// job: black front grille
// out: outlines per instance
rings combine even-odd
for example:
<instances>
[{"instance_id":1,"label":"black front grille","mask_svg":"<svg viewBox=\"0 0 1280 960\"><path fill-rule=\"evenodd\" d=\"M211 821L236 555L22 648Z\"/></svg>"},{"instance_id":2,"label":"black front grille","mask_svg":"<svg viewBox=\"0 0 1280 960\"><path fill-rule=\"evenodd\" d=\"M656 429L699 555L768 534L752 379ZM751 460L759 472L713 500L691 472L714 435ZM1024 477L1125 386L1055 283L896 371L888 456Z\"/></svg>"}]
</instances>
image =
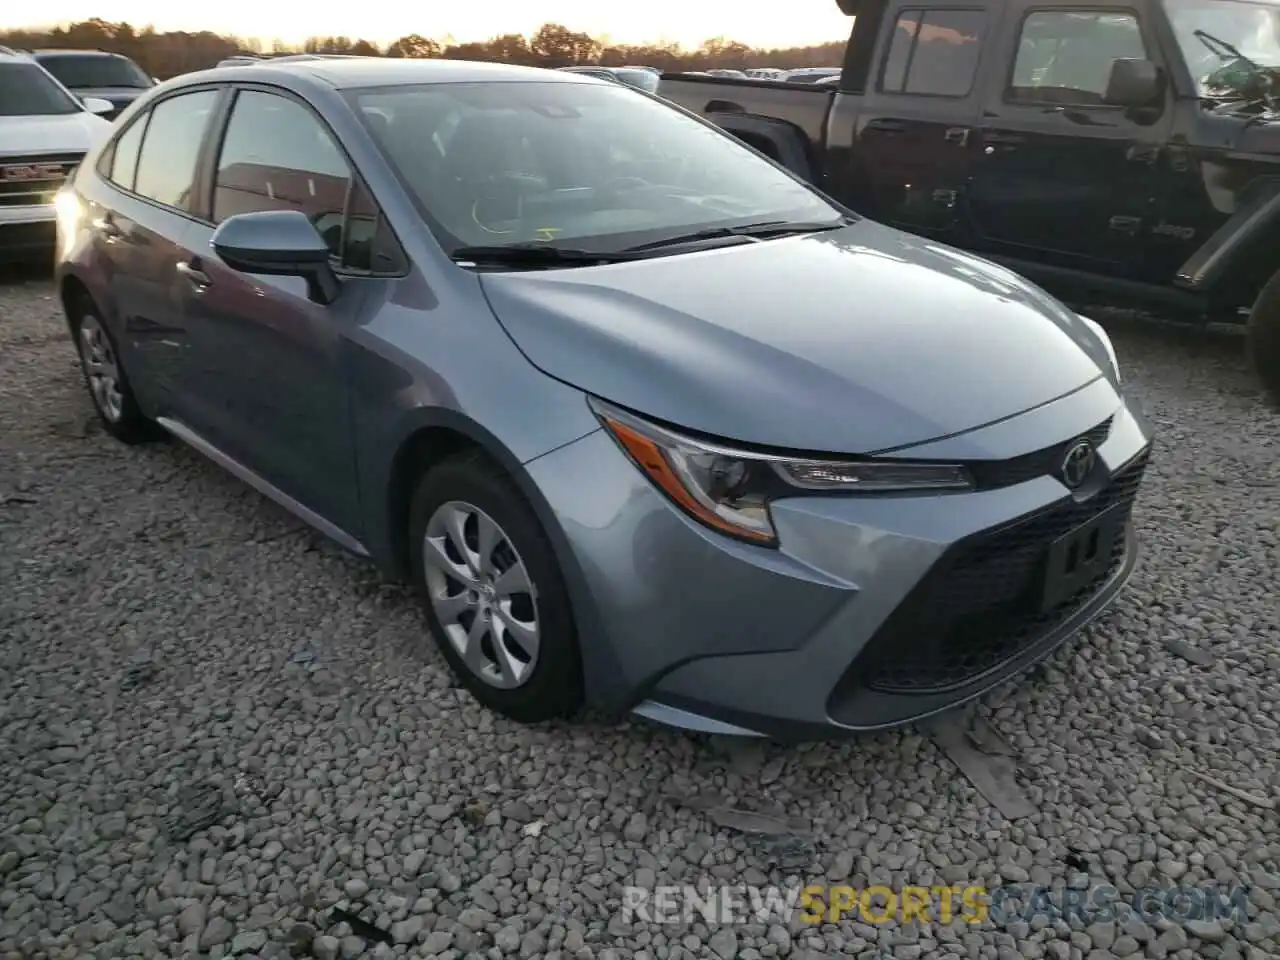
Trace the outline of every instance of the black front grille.
<instances>
[{"instance_id":1,"label":"black front grille","mask_svg":"<svg viewBox=\"0 0 1280 960\"><path fill-rule=\"evenodd\" d=\"M971 474L978 489L993 489L1010 486L1043 476L1057 476L1067 450L1081 439L1088 439L1096 449L1107 439L1114 419L1109 416L1105 421L1083 434L1038 451L1003 461L970 461L965 464Z\"/></svg>"},{"instance_id":2,"label":"black front grille","mask_svg":"<svg viewBox=\"0 0 1280 960\"><path fill-rule=\"evenodd\" d=\"M83 153L64 153L52 155L0 157L0 206L19 206L51 204L53 196L84 157Z\"/></svg>"},{"instance_id":3,"label":"black front grille","mask_svg":"<svg viewBox=\"0 0 1280 960\"><path fill-rule=\"evenodd\" d=\"M1115 506L1127 521L1149 457L1146 451L1115 474L1106 487L1084 502L1069 500L1003 528L962 541L950 549L877 632L851 666L846 681L885 693L936 693L959 687L999 668L1085 606L1124 562L1125 537L1117 538L1107 566L1091 581L1047 612L1040 609L1040 593L1050 544L1079 526Z\"/></svg>"}]
</instances>

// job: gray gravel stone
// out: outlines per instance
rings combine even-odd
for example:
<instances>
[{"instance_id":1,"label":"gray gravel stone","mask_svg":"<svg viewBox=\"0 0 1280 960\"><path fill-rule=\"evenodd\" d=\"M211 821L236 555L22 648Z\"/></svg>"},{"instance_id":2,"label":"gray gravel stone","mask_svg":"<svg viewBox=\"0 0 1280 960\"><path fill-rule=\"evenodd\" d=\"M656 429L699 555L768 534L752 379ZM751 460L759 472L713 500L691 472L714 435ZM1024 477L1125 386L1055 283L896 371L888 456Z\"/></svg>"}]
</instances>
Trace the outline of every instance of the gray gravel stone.
<instances>
[{"instance_id":1,"label":"gray gravel stone","mask_svg":"<svg viewBox=\"0 0 1280 960\"><path fill-rule=\"evenodd\" d=\"M1255 960L1276 955L1280 852L1273 813L1194 777L1193 770L1259 798L1280 796L1280 638L1274 574L1280 567L1280 416L1263 406L1235 344L1113 320L1126 383L1161 432L1135 515L1143 563L1112 609L1030 675L984 697L970 711L1005 740L1032 813L1011 821L996 811L930 740L911 729L800 748L761 744L727 754L702 739L638 724L582 722L522 728L492 716L459 690L426 638L416 597L313 535L280 510L178 443L125 448L105 437L92 418L50 281L0 284L0 846L0 957L297 957L316 956L671 960L839 956L1087 959L1093 951L1182 960ZM808 882L824 874L831 883L1094 886L1254 884L1244 922L1025 923L866 925L854 913L819 928L775 919L736 927L620 921L624 885ZM360 905L397 943L374 946L325 920L327 907ZM805 822L800 836L745 835L733 823L785 824Z\"/></svg>"}]
</instances>

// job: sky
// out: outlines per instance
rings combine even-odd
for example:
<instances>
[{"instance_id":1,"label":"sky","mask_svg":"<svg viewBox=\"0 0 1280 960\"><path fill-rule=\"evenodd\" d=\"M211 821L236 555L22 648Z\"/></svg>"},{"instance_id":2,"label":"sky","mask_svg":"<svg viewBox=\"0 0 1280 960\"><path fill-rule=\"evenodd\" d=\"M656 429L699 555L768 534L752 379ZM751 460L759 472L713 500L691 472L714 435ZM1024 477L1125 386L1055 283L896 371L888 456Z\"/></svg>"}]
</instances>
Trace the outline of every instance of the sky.
<instances>
[{"instance_id":1,"label":"sky","mask_svg":"<svg viewBox=\"0 0 1280 960\"><path fill-rule=\"evenodd\" d=\"M435 39L450 36L459 42L483 40L500 33L533 33L542 23L553 22L619 43L674 41L691 48L712 37L724 36L758 47L786 47L845 40L850 24L832 0L647 0L636 2L608 2L604 0L542 0L538 3L496 0L485 3L379 4L323 3L267 3L262 0L218 0L214 3L177 4L169 0L60 0L56 5L58 22L64 23L96 17L164 30L204 30L294 43L312 35L346 35L384 44L413 31ZM0 29L53 25L41 4L9 6L0 16Z\"/></svg>"}]
</instances>

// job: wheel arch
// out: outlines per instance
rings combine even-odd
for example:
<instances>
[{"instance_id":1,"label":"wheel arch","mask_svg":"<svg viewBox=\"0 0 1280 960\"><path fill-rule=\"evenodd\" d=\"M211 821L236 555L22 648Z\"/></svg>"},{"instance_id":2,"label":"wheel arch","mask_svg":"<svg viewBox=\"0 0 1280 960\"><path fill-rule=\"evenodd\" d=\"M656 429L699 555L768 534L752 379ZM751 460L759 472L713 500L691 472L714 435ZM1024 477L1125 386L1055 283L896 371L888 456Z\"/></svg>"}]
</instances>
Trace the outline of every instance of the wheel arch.
<instances>
[{"instance_id":1,"label":"wheel arch","mask_svg":"<svg viewBox=\"0 0 1280 960\"><path fill-rule=\"evenodd\" d=\"M457 411L438 408L414 410L402 425L388 456L385 480L374 490L380 490L380 499L369 513L375 536L369 544L373 556L397 579L408 580L411 544L409 540L409 513L414 490L427 469L453 456L470 451L481 454L509 477L530 506L550 543L568 591L587 673L588 698L592 689L590 676L601 645L597 641L603 631L582 569L549 504L523 464L498 437L482 425Z\"/></svg>"}]
</instances>

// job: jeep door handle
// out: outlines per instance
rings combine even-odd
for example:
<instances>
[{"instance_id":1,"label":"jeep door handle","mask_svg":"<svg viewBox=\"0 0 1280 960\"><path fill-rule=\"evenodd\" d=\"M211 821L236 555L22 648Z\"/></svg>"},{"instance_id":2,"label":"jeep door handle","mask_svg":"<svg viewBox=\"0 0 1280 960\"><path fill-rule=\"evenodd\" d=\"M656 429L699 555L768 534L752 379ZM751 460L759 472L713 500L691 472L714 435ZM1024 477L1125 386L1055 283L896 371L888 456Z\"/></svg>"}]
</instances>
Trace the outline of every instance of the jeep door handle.
<instances>
[{"instance_id":1,"label":"jeep door handle","mask_svg":"<svg viewBox=\"0 0 1280 960\"><path fill-rule=\"evenodd\" d=\"M967 145L968 140L970 133L970 128L954 127L946 130L944 134L944 142L953 143L962 147Z\"/></svg>"},{"instance_id":2,"label":"jeep door handle","mask_svg":"<svg viewBox=\"0 0 1280 960\"><path fill-rule=\"evenodd\" d=\"M203 293L211 284L210 278L197 266L190 262L181 261L176 264L176 270L189 281L196 293Z\"/></svg>"}]
</instances>

